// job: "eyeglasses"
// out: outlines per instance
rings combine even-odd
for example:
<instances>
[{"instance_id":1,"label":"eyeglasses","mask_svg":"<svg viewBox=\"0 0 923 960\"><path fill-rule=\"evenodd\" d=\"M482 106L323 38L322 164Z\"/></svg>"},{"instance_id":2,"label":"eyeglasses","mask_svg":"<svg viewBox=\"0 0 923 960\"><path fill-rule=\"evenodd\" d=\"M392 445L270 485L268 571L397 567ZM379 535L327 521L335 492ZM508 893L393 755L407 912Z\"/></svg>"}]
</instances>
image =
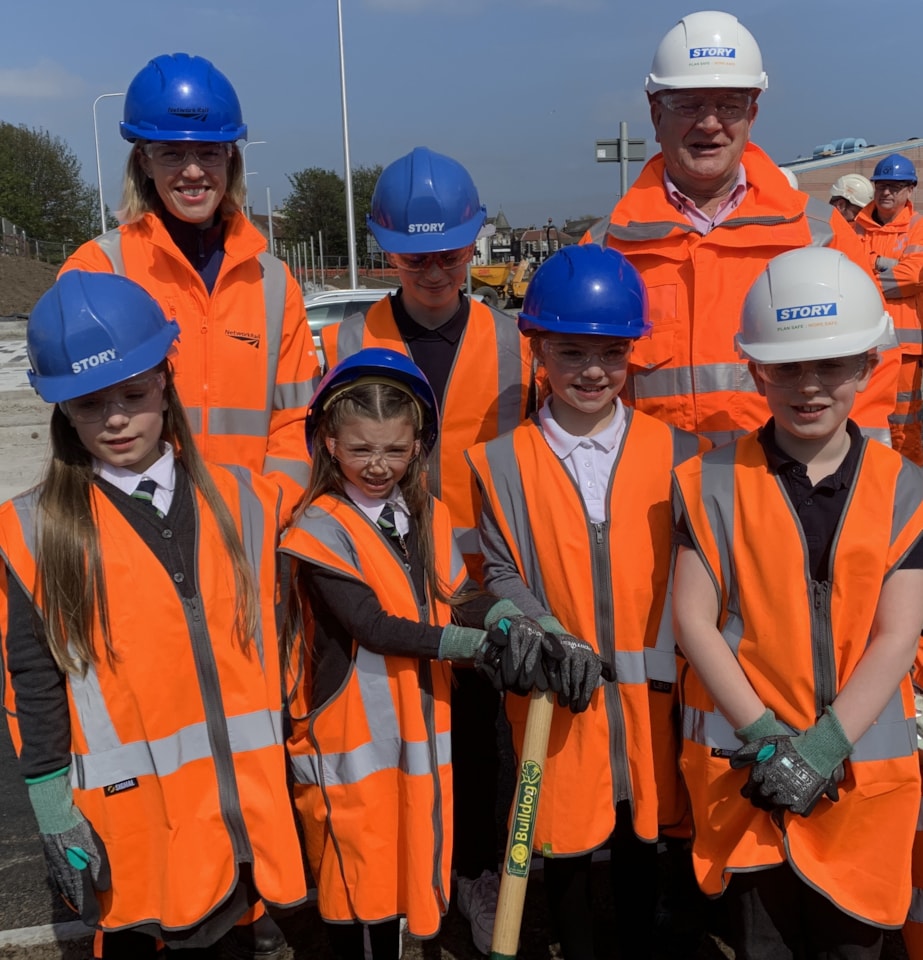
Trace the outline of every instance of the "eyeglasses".
<instances>
[{"instance_id":1,"label":"eyeglasses","mask_svg":"<svg viewBox=\"0 0 923 960\"><path fill-rule=\"evenodd\" d=\"M192 145L186 144L178 145L170 143L148 143L141 147L146 156L159 165L170 168L184 168L193 162L203 169L219 167L226 163L231 151L230 143L205 143Z\"/></svg>"},{"instance_id":2,"label":"eyeglasses","mask_svg":"<svg viewBox=\"0 0 923 960\"><path fill-rule=\"evenodd\" d=\"M883 191L887 190L893 194L897 193L904 189L911 189L915 185L910 182L902 181L877 181L872 185L876 191Z\"/></svg>"},{"instance_id":3,"label":"eyeglasses","mask_svg":"<svg viewBox=\"0 0 923 960\"><path fill-rule=\"evenodd\" d=\"M791 362L772 364L756 363L756 368L763 379L772 385L787 388L800 386L806 375L810 374L824 387L835 387L862 377L868 368L869 360L868 353L857 356L834 358L809 362Z\"/></svg>"},{"instance_id":4,"label":"eyeglasses","mask_svg":"<svg viewBox=\"0 0 923 960\"><path fill-rule=\"evenodd\" d=\"M414 272L421 272L427 270L433 263L443 270L450 270L455 269L467 263L473 256L473 246L469 246L459 249L427 254L389 254L391 260L396 268Z\"/></svg>"},{"instance_id":5,"label":"eyeglasses","mask_svg":"<svg viewBox=\"0 0 923 960\"><path fill-rule=\"evenodd\" d=\"M559 366L572 370L581 370L591 366L594 360L598 360L600 365L604 367L615 367L625 362L631 350L632 341L626 339L615 342L601 351L588 351L577 344L568 342L546 340L542 341L542 351L547 356L551 356Z\"/></svg>"},{"instance_id":6,"label":"eyeglasses","mask_svg":"<svg viewBox=\"0 0 923 960\"><path fill-rule=\"evenodd\" d=\"M752 96L748 94L724 94L715 98L707 98L693 94L670 93L662 95L656 100L671 112L686 119L698 119L704 116L713 114L719 120L727 121L738 120L745 116L753 102Z\"/></svg>"},{"instance_id":7,"label":"eyeglasses","mask_svg":"<svg viewBox=\"0 0 923 960\"><path fill-rule=\"evenodd\" d=\"M333 440L335 457L345 464L358 467L371 465L375 461L383 461L390 467L407 465L417 453L417 447L416 442L408 449L386 448L375 448L363 445L352 446L340 445L338 441Z\"/></svg>"},{"instance_id":8,"label":"eyeglasses","mask_svg":"<svg viewBox=\"0 0 923 960\"><path fill-rule=\"evenodd\" d=\"M127 415L148 411L165 387L165 376L163 372L131 380L105 391L85 395L61 403L60 405L69 419L82 423L94 423L106 419L109 406L113 404Z\"/></svg>"}]
</instances>

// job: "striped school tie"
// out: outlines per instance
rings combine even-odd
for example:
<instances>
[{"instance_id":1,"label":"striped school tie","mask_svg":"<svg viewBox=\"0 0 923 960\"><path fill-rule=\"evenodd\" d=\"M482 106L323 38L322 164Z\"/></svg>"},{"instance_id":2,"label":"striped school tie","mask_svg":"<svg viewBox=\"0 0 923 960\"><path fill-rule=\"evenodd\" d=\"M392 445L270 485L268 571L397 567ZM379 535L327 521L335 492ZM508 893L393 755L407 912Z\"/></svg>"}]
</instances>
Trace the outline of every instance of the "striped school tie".
<instances>
[{"instance_id":1,"label":"striped school tie","mask_svg":"<svg viewBox=\"0 0 923 960\"><path fill-rule=\"evenodd\" d=\"M150 478L144 477L138 484L130 496L134 499L138 500L146 504L156 513L159 518L163 518L164 514L154 505L153 498L157 488L157 482Z\"/></svg>"}]
</instances>

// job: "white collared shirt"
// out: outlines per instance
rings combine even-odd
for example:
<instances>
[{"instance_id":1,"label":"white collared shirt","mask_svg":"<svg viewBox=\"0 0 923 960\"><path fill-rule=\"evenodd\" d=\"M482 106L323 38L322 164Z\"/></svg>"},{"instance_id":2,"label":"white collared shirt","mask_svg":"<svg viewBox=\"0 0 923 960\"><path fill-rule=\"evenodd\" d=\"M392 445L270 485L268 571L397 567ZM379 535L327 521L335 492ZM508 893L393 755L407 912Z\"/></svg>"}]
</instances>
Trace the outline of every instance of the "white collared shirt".
<instances>
[{"instance_id":1,"label":"white collared shirt","mask_svg":"<svg viewBox=\"0 0 923 960\"><path fill-rule=\"evenodd\" d=\"M398 532L401 536L406 536L409 532L409 510L398 485L394 485L388 497L383 499L369 497L351 482L344 480L344 490L349 497L373 523L377 524L380 515L386 503L390 503L395 513L395 525Z\"/></svg>"},{"instance_id":2,"label":"white collared shirt","mask_svg":"<svg viewBox=\"0 0 923 960\"><path fill-rule=\"evenodd\" d=\"M627 419L623 403L616 396L614 417L606 427L591 437L575 437L564 430L554 418L550 396L539 410L539 419L546 441L553 452L563 463L575 480L591 521L595 523L603 522L606 518L606 500L610 479L625 432Z\"/></svg>"},{"instance_id":3,"label":"white collared shirt","mask_svg":"<svg viewBox=\"0 0 923 960\"><path fill-rule=\"evenodd\" d=\"M736 183L729 194L719 204L713 217L709 217L700 210L693 201L682 193L669 176L665 169L664 174L664 184L669 200L700 234L705 235L728 218L731 214L742 202L747 192L746 174L744 166L740 163Z\"/></svg>"},{"instance_id":4,"label":"white collared shirt","mask_svg":"<svg viewBox=\"0 0 923 960\"><path fill-rule=\"evenodd\" d=\"M116 467L94 458L93 463L94 472L103 479L114 485L128 495L132 495L140 482L145 478L153 479L158 485L153 497L153 504L162 514L166 515L172 503L176 479L175 455L171 444L162 440L164 451L159 459L141 474L122 467Z\"/></svg>"}]
</instances>

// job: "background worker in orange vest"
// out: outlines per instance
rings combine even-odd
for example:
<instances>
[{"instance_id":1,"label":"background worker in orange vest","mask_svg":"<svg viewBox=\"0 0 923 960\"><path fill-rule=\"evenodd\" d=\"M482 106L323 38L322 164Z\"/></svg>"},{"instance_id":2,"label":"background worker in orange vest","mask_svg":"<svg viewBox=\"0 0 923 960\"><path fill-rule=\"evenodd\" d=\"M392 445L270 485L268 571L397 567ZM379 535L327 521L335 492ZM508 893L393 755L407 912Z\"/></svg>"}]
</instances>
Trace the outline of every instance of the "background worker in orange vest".
<instances>
[{"instance_id":1,"label":"background worker in orange vest","mask_svg":"<svg viewBox=\"0 0 923 960\"><path fill-rule=\"evenodd\" d=\"M877 442L863 437L849 415L856 395L868 386L881 344L893 342L893 324L870 277L841 253L822 248L806 248L774 257L745 298L737 344L773 414L763 428L675 469L678 551L672 600L678 642L692 668L684 672L682 768L694 811L694 867L702 890L727 902L729 945L745 960L880 957L883 929L902 925L909 905L911 849L921 797L909 667L917 651L923 607L923 471ZM822 306L828 322L819 328L800 320L804 307Z\"/></svg>"},{"instance_id":2,"label":"background worker in orange vest","mask_svg":"<svg viewBox=\"0 0 923 960\"><path fill-rule=\"evenodd\" d=\"M771 258L786 250L812 245L833 246L864 267L866 259L853 231L831 208L801 192L790 190L780 169L749 139L761 94L769 86L758 44L750 32L730 14L704 10L684 17L661 39L645 82L656 139L661 147L615 207L608 221L600 221L583 239L621 250L641 273L650 295L653 336L638 343L630 363L626 399L640 410L721 443L759 426L766 418L766 406L732 344L745 292ZM864 433L889 443L889 416L895 408L899 359L896 351L884 355L869 387L857 402L855 417Z\"/></svg>"},{"instance_id":3,"label":"background worker in orange vest","mask_svg":"<svg viewBox=\"0 0 923 960\"><path fill-rule=\"evenodd\" d=\"M81 246L61 268L113 272L133 278L158 300L167 316L179 323L182 335L176 360L177 385L203 456L215 462L237 464L273 477L283 489L286 514L301 494L309 476L303 448L304 410L319 377L318 363L307 325L302 292L284 264L266 251L266 241L240 210L245 196L241 154L236 143L247 135L238 98L228 78L208 60L182 53L155 57L134 77L126 93L121 136L133 144L127 163L120 216L124 225Z\"/></svg>"},{"instance_id":4,"label":"background worker in orange vest","mask_svg":"<svg viewBox=\"0 0 923 960\"><path fill-rule=\"evenodd\" d=\"M376 184L367 225L399 274L400 290L372 306L364 318L359 314L321 331L327 368L365 347L380 346L406 354L420 367L436 394L441 420L441 436L429 460L427 488L447 505L470 573L479 579L481 562L476 529L481 502L464 462L464 449L515 427L525 416L532 370L528 349L511 316L465 296L460 290L486 213L468 171L457 161L420 146L386 167ZM498 843L496 825L498 758L495 748L499 696L475 670L458 670L452 704L453 755L458 906L470 924L475 945L482 953L489 953L498 889Z\"/></svg>"},{"instance_id":5,"label":"background worker in orange vest","mask_svg":"<svg viewBox=\"0 0 923 960\"><path fill-rule=\"evenodd\" d=\"M196 449L166 358L180 330L140 286L120 276L70 271L37 302L26 327L31 382L43 399L54 404L51 421L52 457L41 484L0 507L0 549L4 570L4 663L13 687L14 736L53 884L88 924L100 926L96 954L110 960L154 958L159 938L172 947L205 947L220 941L226 957L264 956L253 927L234 925L261 898L286 908L305 900L305 881L287 786L281 723L282 702L274 600L280 493L276 484L246 470L205 465Z\"/></svg>"},{"instance_id":6,"label":"background worker in orange vest","mask_svg":"<svg viewBox=\"0 0 923 960\"><path fill-rule=\"evenodd\" d=\"M873 200L873 190L871 182L865 177L851 172L840 177L831 185L829 204L837 209L848 222L853 223L860 211Z\"/></svg>"},{"instance_id":7,"label":"background worker in orange vest","mask_svg":"<svg viewBox=\"0 0 923 960\"><path fill-rule=\"evenodd\" d=\"M915 168L910 159L895 153L878 162L871 178L875 198L857 215L854 226L867 252L869 261L894 321L901 352L901 364L896 407L890 419L892 446L919 465L923 465L923 440L921 436L921 417L923 413L923 387L921 383L921 355L923 351L923 328L920 323L923 299L923 217L913 209L912 195L918 179Z\"/></svg>"},{"instance_id":8,"label":"background worker in orange vest","mask_svg":"<svg viewBox=\"0 0 923 960\"><path fill-rule=\"evenodd\" d=\"M529 286L518 321L543 372L548 395L537 414L511 432L467 451L484 500L480 530L485 559L485 584L559 637L567 655L560 667L545 665L561 704L554 712L533 842L536 851L544 854L544 881L553 928L565 960L591 960L594 956L591 863L592 851L611 846L611 874L617 918L606 948L621 957L652 957L655 945L654 913L657 896L657 842L660 824L677 820L676 745L670 720L675 666L673 636L658 635L671 559L670 469L705 445L705 441L624 406L620 398L632 349L650 330L646 293L637 271L618 252L587 246L564 249L542 264ZM522 745L529 698L508 695L506 703L518 751ZM616 681L596 687L604 664L609 666ZM659 787L668 803L659 807Z\"/></svg>"},{"instance_id":9,"label":"background worker in orange vest","mask_svg":"<svg viewBox=\"0 0 923 960\"><path fill-rule=\"evenodd\" d=\"M397 960L400 952L399 918L405 917L411 935L434 937L449 903L453 789L450 761L450 697L453 661L477 665L495 686L530 690L539 676L545 632L541 626L483 591L468 577L445 506L429 493L425 482L427 458L439 434L435 395L419 368L402 353L371 347L344 359L325 376L308 409L307 438L313 461L311 484L280 549L296 561L295 583L311 627L303 657L304 674L291 699L293 730L289 743L295 782L295 801L302 818L309 862L318 887L318 906L337 960L363 960L363 925L367 926L373 960Z\"/></svg>"}]
</instances>

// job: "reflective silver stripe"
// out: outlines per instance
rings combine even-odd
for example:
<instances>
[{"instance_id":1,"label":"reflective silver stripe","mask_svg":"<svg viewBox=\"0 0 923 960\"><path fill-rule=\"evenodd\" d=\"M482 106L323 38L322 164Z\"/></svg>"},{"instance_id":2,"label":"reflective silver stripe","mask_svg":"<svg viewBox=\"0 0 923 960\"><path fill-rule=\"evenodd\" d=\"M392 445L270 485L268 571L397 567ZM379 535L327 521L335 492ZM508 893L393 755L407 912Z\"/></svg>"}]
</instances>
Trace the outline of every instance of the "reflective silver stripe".
<instances>
[{"instance_id":1,"label":"reflective silver stripe","mask_svg":"<svg viewBox=\"0 0 923 960\"><path fill-rule=\"evenodd\" d=\"M921 797L921 802L918 811L917 827L916 828L918 832L923 831L923 797Z\"/></svg>"},{"instance_id":2,"label":"reflective silver stripe","mask_svg":"<svg viewBox=\"0 0 923 960\"><path fill-rule=\"evenodd\" d=\"M892 510L892 523L890 545L894 544L900 534L911 521L920 503L920 491L923 484L923 471L911 461L903 458L895 486L894 504ZM892 569L897 569L905 557L901 557Z\"/></svg>"},{"instance_id":3,"label":"reflective silver stripe","mask_svg":"<svg viewBox=\"0 0 923 960\"><path fill-rule=\"evenodd\" d=\"M264 437L268 435L270 412L269 408L253 409L210 407L208 412L209 420L209 436L223 435Z\"/></svg>"},{"instance_id":4,"label":"reflective silver stripe","mask_svg":"<svg viewBox=\"0 0 923 960\"><path fill-rule=\"evenodd\" d=\"M355 542L349 532L325 510L316 504L311 504L294 525L308 532L338 557L346 562L364 583L365 579ZM288 547L283 546L284 552L292 552ZM316 558L312 558L312 562L321 562ZM342 572L337 566L335 569ZM326 563L322 565L329 567Z\"/></svg>"},{"instance_id":5,"label":"reflective silver stripe","mask_svg":"<svg viewBox=\"0 0 923 960\"><path fill-rule=\"evenodd\" d=\"M645 650L629 651L615 649L615 666L617 679L620 684L645 684L648 678L645 665Z\"/></svg>"},{"instance_id":6,"label":"reflective silver stripe","mask_svg":"<svg viewBox=\"0 0 923 960\"><path fill-rule=\"evenodd\" d=\"M648 679L674 684L677 680L676 665L676 657L673 648L667 649L667 643L661 641L662 635L665 642L667 633L664 629L669 611L666 606L658 634L656 648L648 648L644 650L645 668ZM668 631L670 644L674 643L672 629Z\"/></svg>"},{"instance_id":7,"label":"reflective silver stripe","mask_svg":"<svg viewBox=\"0 0 923 960\"><path fill-rule=\"evenodd\" d=\"M711 451L702 461L701 486L702 498L712 535L718 547L721 569L720 573L725 589L732 589L732 573L727 546L734 543L733 515L735 447L727 446ZM739 600L733 608L739 611ZM735 586L735 602L737 597Z\"/></svg>"},{"instance_id":8,"label":"reflective silver stripe","mask_svg":"<svg viewBox=\"0 0 923 960\"><path fill-rule=\"evenodd\" d=\"M462 551L458 543L453 540L450 549L450 572L451 582L455 583L466 567Z\"/></svg>"},{"instance_id":9,"label":"reflective silver stripe","mask_svg":"<svg viewBox=\"0 0 923 960\"><path fill-rule=\"evenodd\" d=\"M919 414L915 413L909 414L890 414L888 418L890 424L897 426L900 425L905 425L919 422ZM900 403L900 397L898 399Z\"/></svg>"},{"instance_id":10,"label":"reflective silver stripe","mask_svg":"<svg viewBox=\"0 0 923 960\"><path fill-rule=\"evenodd\" d=\"M207 722L203 721L183 728L166 737L155 740L116 744L105 750L74 756L71 772L71 781L74 786L83 789L95 789L127 779L149 775L164 777L175 773L185 765L212 756ZM282 720L280 711L259 710L251 713L228 717L226 721L230 745L234 754L257 750L282 743Z\"/></svg>"},{"instance_id":11,"label":"reflective silver stripe","mask_svg":"<svg viewBox=\"0 0 923 960\"><path fill-rule=\"evenodd\" d=\"M307 486L310 470L306 460L301 460L267 456L264 460L263 469L265 475L274 472L282 473L303 487Z\"/></svg>"},{"instance_id":12,"label":"reflective silver stripe","mask_svg":"<svg viewBox=\"0 0 923 960\"><path fill-rule=\"evenodd\" d=\"M490 312L495 328L495 339L497 351L497 364L498 378L496 394L497 399L497 435L513 430L521 421L523 415L522 404L523 364L521 345L521 335L515 322L509 315L490 308ZM471 309L475 309L475 302L471 301Z\"/></svg>"},{"instance_id":13,"label":"reflective silver stripe","mask_svg":"<svg viewBox=\"0 0 923 960\"><path fill-rule=\"evenodd\" d=\"M853 763L867 761L885 760L902 757L915 756L917 752L915 718L901 719L885 722L879 718L856 743L850 759Z\"/></svg>"},{"instance_id":14,"label":"reflective silver stripe","mask_svg":"<svg viewBox=\"0 0 923 960\"><path fill-rule=\"evenodd\" d=\"M689 459L698 454L699 442L697 435L670 425L673 453L672 465L674 468Z\"/></svg>"},{"instance_id":15,"label":"reflective silver stripe","mask_svg":"<svg viewBox=\"0 0 923 960\"><path fill-rule=\"evenodd\" d=\"M891 435L890 430L886 427L870 427L860 426L860 431L863 436L877 441L888 447L892 447Z\"/></svg>"},{"instance_id":16,"label":"reflective silver stripe","mask_svg":"<svg viewBox=\"0 0 923 960\"><path fill-rule=\"evenodd\" d=\"M683 223L672 221L631 222L624 227L610 222L607 231L608 235L617 240L632 242L664 239L674 231L679 231L683 233L696 233L695 227L688 223Z\"/></svg>"},{"instance_id":17,"label":"reflective silver stripe","mask_svg":"<svg viewBox=\"0 0 923 960\"><path fill-rule=\"evenodd\" d=\"M692 367L684 366L632 371L632 388L637 400L704 394L712 392L756 392L756 387L745 363L729 362L713 364L703 364Z\"/></svg>"},{"instance_id":18,"label":"reflective silver stripe","mask_svg":"<svg viewBox=\"0 0 923 960\"><path fill-rule=\"evenodd\" d=\"M895 331L898 341L902 344L913 344L917 345L923 342L923 330L919 327L908 328L904 327L896 327Z\"/></svg>"},{"instance_id":19,"label":"reflective silver stripe","mask_svg":"<svg viewBox=\"0 0 923 960\"><path fill-rule=\"evenodd\" d=\"M606 238L609 226L609 222L606 218L602 218L588 230L590 242L603 247L606 245Z\"/></svg>"},{"instance_id":20,"label":"reflective silver stripe","mask_svg":"<svg viewBox=\"0 0 923 960\"><path fill-rule=\"evenodd\" d=\"M735 751L743 745L741 740L734 734L734 729L722 714L716 711L708 712L693 708L687 704L682 705L682 738L712 749Z\"/></svg>"},{"instance_id":21,"label":"reflective silver stripe","mask_svg":"<svg viewBox=\"0 0 923 960\"><path fill-rule=\"evenodd\" d=\"M95 243L99 246L110 262L113 273L125 277L125 267L121 244L121 229L115 228L95 238Z\"/></svg>"},{"instance_id":22,"label":"reflective silver stripe","mask_svg":"<svg viewBox=\"0 0 923 960\"><path fill-rule=\"evenodd\" d=\"M203 418L202 413L202 408L197 406L185 407L185 411L190 424L191 431L195 434L201 434Z\"/></svg>"},{"instance_id":23,"label":"reflective silver stripe","mask_svg":"<svg viewBox=\"0 0 923 960\"><path fill-rule=\"evenodd\" d=\"M338 363L358 352L362 349L365 327L365 317L361 314L354 314L341 321L337 329L337 350L336 357Z\"/></svg>"},{"instance_id":24,"label":"reflective silver stripe","mask_svg":"<svg viewBox=\"0 0 923 960\"><path fill-rule=\"evenodd\" d=\"M98 674L95 665L90 664L84 677L74 673L70 674L69 681L71 696L87 745L89 755L105 755L121 747L122 743L109 714L100 686ZM140 749L147 750L147 744L140 743L131 745L132 749ZM75 767L86 760L75 756ZM116 777L103 783L113 783L125 777Z\"/></svg>"},{"instance_id":25,"label":"reflective silver stripe","mask_svg":"<svg viewBox=\"0 0 923 960\"><path fill-rule=\"evenodd\" d=\"M723 446L737 439L749 431L740 430L738 431L701 431L701 435L710 440L714 447L718 447Z\"/></svg>"},{"instance_id":26,"label":"reflective silver stripe","mask_svg":"<svg viewBox=\"0 0 923 960\"><path fill-rule=\"evenodd\" d=\"M463 554L476 554L480 552L480 546L477 528L472 528L456 527L454 530L454 537L456 543Z\"/></svg>"},{"instance_id":27,"label":"reflective silver stripe","mask_svg":"<svg viewBox=\"0 0 923 960\"><path fill-rule=\"evenodd\" d=\"M912 894L911 903L907 918L909 922L919 923L923 923L923 890L917 887L912 887Z\"/></svg>"},{"instance_id":28,"label":"reflective silver stripe","mask_svg":"<svg viewBox=\"0 0 923 960\"><path fill-rule=\"evenodd\" d=\"M805 215L811 235L811 246L830 246L835 238L832 219L833 207L813 197L809 197L805 210Z\"/></svg>"},{"instance_id":29,"label":"reflective silver stripe","mask_svg":"<svg viewBox=\"0 0 923 960\"><path fill-rule=\"evenodd\" d=\"M273 409L278 410L291 409L306 406L310 399L316 387L316 379L312 379L295 383L288 383L276 384L273 395Z\"/></svg>"}]
</instances>

